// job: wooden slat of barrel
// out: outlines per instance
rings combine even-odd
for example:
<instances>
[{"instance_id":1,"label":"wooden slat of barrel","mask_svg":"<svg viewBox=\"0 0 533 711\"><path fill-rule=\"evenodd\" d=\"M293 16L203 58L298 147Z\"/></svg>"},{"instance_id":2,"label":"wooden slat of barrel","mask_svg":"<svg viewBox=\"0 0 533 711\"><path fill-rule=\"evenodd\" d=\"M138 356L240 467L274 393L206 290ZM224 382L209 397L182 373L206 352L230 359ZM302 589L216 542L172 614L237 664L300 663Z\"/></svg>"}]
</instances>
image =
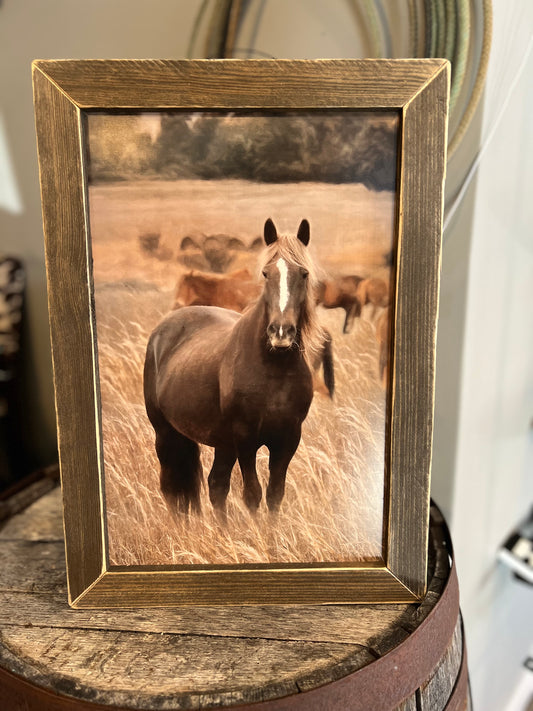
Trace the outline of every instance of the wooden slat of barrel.
<instances>
[{"instance_id":1,"label":"wooden slat of barrel","mask_svg":"<svg viewBox=\"0 0 533 711\"><path fill-rule=\"evenodd\" d=\"M9 520L0 533L0 672L0 708L10 711L54 711L90 709L200 709L215 708L300 709L357 708L357 674L366 674L411 644L427 621L438 624L435 605L447 595L445 589L449 576L449 559L442 522L433 508L429 591L421 605L355 605L188 608L120 610L72 610L67 605L60 495L57 489ZM391 695L377 696L379 705L366 711L451 711L467 709L468 688L461 626L456 608L455 618L446 622L454 632L434 654L437 661L430 673L416 681L405 698L391 702Z\"/></svg>"}]
</instances>

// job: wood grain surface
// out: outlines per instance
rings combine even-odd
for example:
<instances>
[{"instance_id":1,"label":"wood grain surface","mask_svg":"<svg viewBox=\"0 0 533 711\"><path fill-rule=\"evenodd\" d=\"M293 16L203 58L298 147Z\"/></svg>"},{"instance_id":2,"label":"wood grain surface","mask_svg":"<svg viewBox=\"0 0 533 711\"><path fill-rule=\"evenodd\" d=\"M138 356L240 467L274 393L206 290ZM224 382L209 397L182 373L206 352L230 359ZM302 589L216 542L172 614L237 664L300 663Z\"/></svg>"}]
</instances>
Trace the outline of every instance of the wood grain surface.
<instances>
[{"instance_id":1,"label":"wood grain surface","mask_svg":"<svg viewBox=\"0 0 533 711\"><path fill-rule=\"evenodd\" d=\"M310 61L302 60L154 60L132 61L110 60L39 60L34 63L36 70L46 76L80 108L118 109L122 108L162 109L179 107L213 109L253 108L257 109L298 108L350 108L387 109L402 107L447 64L443 59L411 60L346 60L338 59Z\"/></svg>"},{"instance_id":2,"label":"wood grain surface","mask_svg":"<svg viewBox=\"0 0 533 711\"><path fill-rule=\"evenodd\" d=\"M113 707L121 709L204 709L259 704L258 709L293 708L291 698L304 701L306 694L339 683L403 647L428 617L446 588L449 575L449 544L438 513L434 510L431 532L429 590L422 604L234 607L212 606L125 610L74 610L67 605L59 490L55 490L6 523L0 533L0 692L27 704L28 711L55 711ZM455 610L454 632L440 650L431 650L438 662L427 677L419 680L409 697L391 706L385 692L389 680L383 679L383 705L375 710L441 711L452 697L463 659L462 626ZM406 659L406 669L398 671L405 679L416 659ZM294 708L345 708L341 706L311 705ZM466 708L466 690L462 690L464 705L456 708Z\"/></svg>"},{"instance_id":3,"label":"wood grain surface","mask_svg":"<svg viewBox=\"0 0 533 711\"><path fill-rule=\"evenodd\" d=\"M400 203L398 244L393 366L391 392L389 555L389 564L403 582L417 594L423 594L424 558L418 553L426 546L429 509L429 494L422 472L430 472L433 422L436 334L440 270L444 175L446 166L446 120L449 77L444 67L424 88L414 96L404 109L400 177ZM412 547L405 548L405 534L408 529ZM425 141L417 140L422 135L427 136ZM414 491L423 493L411 498Z\"/></svg>"},{"instance_id":4,"label":"wood grain surface","mask_svg":"<svg viewBox=\"0 0 533 711\"><path fill-rule=\"evenodd\" d=\"M95 396L96 364L93 326L94 316L89 295L90 272L87 242L88 235L85 193L86 188L82 165L80 112L78 108L39 72L34 71L34 94L40 174L50 324L59 452L64 500L69 503L64 508L67 562L73 561L69 568L69 591L75 598L100 576L104 567L103 508L99 475L101 456L99 413Z\"/></svg>"}]
</instances>

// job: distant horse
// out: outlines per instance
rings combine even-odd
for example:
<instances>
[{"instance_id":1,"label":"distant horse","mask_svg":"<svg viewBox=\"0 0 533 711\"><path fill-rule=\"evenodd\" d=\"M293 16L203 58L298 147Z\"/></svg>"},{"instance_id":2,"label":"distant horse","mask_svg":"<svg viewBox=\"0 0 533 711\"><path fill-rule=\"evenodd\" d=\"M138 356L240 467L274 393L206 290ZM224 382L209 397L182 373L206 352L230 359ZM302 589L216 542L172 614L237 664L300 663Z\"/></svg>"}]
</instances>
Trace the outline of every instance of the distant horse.
<instances>
[{"instance_id":1,"label":"distant horse","mask_svg":"<svg viewBox=\"0 0 533 711\"><path fill-rule=\"evenodd\" d=\"M246 250L244 243L238 238L223 234L207 235L185 236L181 241L177 258L182 263L188 267L216 273L225 273L235 260L238 254Z\"/></svg>"},{"instance_id":2,"label":"distant horse","mask_svg":"<svg viewBox=\"0 0 533 711\"><path fill-rule=\"evenodd\" d=\"M188 235L182 238L176 258L179 262L189 269L205 271L210 270L211 268L204 254L202 245L206 235L196 235L192 236Z\"/></svg>"},{"instance_id":3,"label":"distant horse","mask_svg":"<svg viewBox=\"0 0 533 711\"><path fill-rule=\"evenodd\" d=\"M227 274L216 274L193 270L183 275L177 284L173 308L180 308L184 306L201 305L218 306L236 311L240 313L253 301L260 296L262 288L258 281L253 279L251 273L246 269L241 269Z\"/></svg>"},{"instance_id":4,"label":"distant horse","mask_svg":"<svg viewBox=\"0 0 533 711\"><path fill-rule=\"evenodd\" d=\"M358 288L358 297L362 307L368 304L372 307L371 319L373 320L380 309L388 306L390 298L389 287L384 279L377 277L371 277L361 281Z\"/></svg>"},{"instance_id":5,"label":"distant horse","mask_svg":"<svg viewBox=\"0 0 533 711\"><path fill-rule=\"evenodd\" d=\"M313 264L306 247L309 243L310 231L308 220L301 221L296 238L278 236L274 223L268 218L264 227L265 254L262 265L264 284L260 299L242 315L219 307L193 306L173 311L156 327L149 340L144 368L144 392L147 413L156 433L156 450L161 466L161 490L171 511L199 511L202 474L198 442L215 448L214 461L208 479L210 501L215 508L224 514L233 466L238 459L243 478L245 503L252 513L259 507L263 492L256 472L256 453L263 444L269 449L269 480L266 495L269 510L278 511L284 495L286 472L300 441L302 425L313 399L312 364L324 342L324 334L317 318L314 294L315 278Z\"/></svg>"},{"instance_id":6,"label":"distant horse","mask_svg":"<svg viewBox=\"0 0 533 711\"><path fill-rule=\"evenodd\" d=\"M317 293L317 302L327 309L343 308L345 312L345 319L343 327L343 333L347 334L351 332L355 319L361 316L363 307L368 304L372 304L372 318L376 313L378 308L387 306L389 302L389 290L385 280L376 277L366 278L353 275L320 281Z\"/></svg>"},{"instance_id":7,"label":"distant horse","mask_svg":"<svg viewBox=\"0 0 533 711\"><path fill-rule=\"evenodd\" d=\"M172 256L172 252L168 247L161 243L161 233L149 232L147 233L140 234L138 238L141 251L162 261L170 260Z\"/></svg>"},{"instance_id":8,"label":"distant horse","mask_svg":"<svg viewBox=\"0 0 533 711\"><path fill-rule=\"evenodd\" d=\"M244 244L236 238L232 238L224 234L217 234L206 237L203 243L203 251L212 271L218 273L224 273L235 259L235 250L240 251L245 249Z\"/></svg>"},{"instance_id":9,"label":"distant horse","mask_svg":"<svg viewBox=\"0 0 533 711\"><path fill-rule=\"evenodd\" d=\"M358 288L364 278L354 275L340 277L336 279L331 279L319 282L317 292L317 302L327 309L338 308L343 308L345 312L345 319L343 327L343 333L347 334L351 332L355 318L361 316L362 305L358 293Z\"/></svg>"},{"instance_id":10,"label":"distant horse","mask_svg":"<svg viewBox=\"0 0 533 711\"><path fill-rule=\"evenodd\" d=\"M157 251L160 245L160 233L150 232L148 233L144 233L139 235L139 240L140 246L142 250L148 253L153 254Z\"/></svg>"}]
</instances>

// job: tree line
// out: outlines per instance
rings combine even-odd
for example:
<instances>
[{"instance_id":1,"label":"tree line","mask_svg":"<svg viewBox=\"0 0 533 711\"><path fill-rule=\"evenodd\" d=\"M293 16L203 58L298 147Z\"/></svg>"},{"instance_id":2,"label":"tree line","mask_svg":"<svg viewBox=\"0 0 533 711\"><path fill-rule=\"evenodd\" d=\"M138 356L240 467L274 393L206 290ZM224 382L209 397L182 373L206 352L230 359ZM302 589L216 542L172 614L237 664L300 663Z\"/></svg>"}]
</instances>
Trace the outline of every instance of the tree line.
<instances>
[{"instance_id":1,"label":"tree line","mask_svg":"<svg viewBox=\"0 0 533 711\"><path fill-rule=\"evenodd\" d=\"M252 115L200 113L170 113L161 115L160 129L155 137L144 128L142 118L132 115L92 115L89 125L89 177L91 182L153 178L170 179L208 179L231 178L273 183L312 181L335 183L362 183L374 190L394 190L396 183L398 121L396 115L364 112L324 113L318 114L264 114Z\"/></svg>"}]
</instances>

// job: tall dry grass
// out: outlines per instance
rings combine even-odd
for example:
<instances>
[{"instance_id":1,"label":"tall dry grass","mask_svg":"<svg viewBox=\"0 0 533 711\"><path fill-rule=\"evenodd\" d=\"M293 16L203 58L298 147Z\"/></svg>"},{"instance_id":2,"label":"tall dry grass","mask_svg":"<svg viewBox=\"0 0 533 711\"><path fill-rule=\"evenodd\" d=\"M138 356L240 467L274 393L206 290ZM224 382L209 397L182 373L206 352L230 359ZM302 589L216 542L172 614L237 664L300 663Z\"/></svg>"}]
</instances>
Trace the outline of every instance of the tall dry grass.
<instances>
[{"instance_id":1,"label":"tall dry grass","mask_svg":"<svg viewBox=\"0 0 533 711\"><path fill-rule=\"evenodd\" d=\"M373 325L364 318L358 320L351 335L342 335L343 312L319 310L321 318L334 337L336 389L334 401L316 393L303 427L302 440L288 470L286 492L279 515L270 516L263 501L257 515L250 515L242 500L242 483L237 464L234 470L228 500L228 523L222 527L212 510L204 481L201 515L174 519L168 512L159 491L159 468L154 448L154 433L145 413L142 392L142 373L147 337L172 302L173 286L179 270L176 263L162 264L140 252L135 240L140 228L134 222L135 212L126 215L121 202L114 201L112 189L101 188L91 204L96 311L102 414L108 544L111 564L126 565L347 561L376 558L381 555L385 413L385 396L378 379L378 348ZM150 197L131 187L128 204L137 206L143 224L161 219L157 208L148 208ZM268 476L268 453L264 448L258 452L258 475L265 491ZM202 461L206 480L213 454L210 448L202 447ZM173 216L168 203L164 201L167 230ZM251 199L249 209L258 209Z\"/></svg>"}]
</instances>

